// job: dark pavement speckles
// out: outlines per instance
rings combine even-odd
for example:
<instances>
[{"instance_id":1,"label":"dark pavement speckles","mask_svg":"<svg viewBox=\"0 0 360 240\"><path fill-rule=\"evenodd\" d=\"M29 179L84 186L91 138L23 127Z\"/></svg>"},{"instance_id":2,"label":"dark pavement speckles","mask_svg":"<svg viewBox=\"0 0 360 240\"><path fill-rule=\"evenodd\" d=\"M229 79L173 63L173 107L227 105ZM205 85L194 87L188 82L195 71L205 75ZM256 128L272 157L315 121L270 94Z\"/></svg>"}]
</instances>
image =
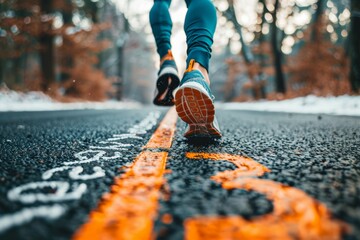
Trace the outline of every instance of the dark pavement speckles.
<instances>
[{"instance_id":1,"label":"dark pavement speckles","mask_svg":"<svg viewBox=\"0 0 360 240\"><path fill-rule=\"evenodd\" d=\"M205 152L238 154L250 157L269 168L271 172L264 175L263 179L269 179L298 188L327 205L337 218L341 219L351 224L356 233L345 238L356 239L360 234L360 118L324 116L320 119L315 115L309 115L232 111L223 111L219 110L218 117L224 136L220 142L203 146L191 145L181 136L186 126L180 122L167 166L173 172L166 177L171 189L182 189L178 191L171 191L171 199L161 203L161 214L171 213L175 220L173 224L169 225L159 223L158 227L163 239L182 239L180 222L190 216L203 215L232 215L237 214L247 218L272 211L272 204L261 195L255 192L247 192L243 190L237 190L233 193L223 189L208 178L217 172L234 169L231 163L206 160L200 163L195 160L185 159L184 152Z\"/></svg>"},{"instance_id":2,"label":"dark pavement speckles","mask_svg":"<svg viewBox=\"0 0 360 240\"><path fill-rule=\"evenodd\" d=\"M226 161L200 160L185 159L185 152L227 153L248 156L272 170L261 178L283 183L302 190L314 198L326 204L336 217L350 224L356 232L345 239L357 239L360 233L360 118L329 116L308 115L219 110L217 114L224 136L221 141L202 146L189 144L182 136L186 124L178 121L176 134L166 167L172 171L165 176L167 184L163 189L164 196L169 197L160 201L159 218L154 226L159 239L183 239L183 221L189 217L201 215L239 215L249 219L272 211L273 204L260 193L238 189L226 190L209 178L218 172L235 169L234 165ZM8 200L6 196L8 191L16 186L35 181L41 181L41 174L49 169L60 166L64 162L73 160L75 153L86 150L115 134L126 133L129 128L143 120L152 109L139 110L39 112L40 113L0 113L0 217L12 213L29 206L39 206L43 203L25 204ZM37 219L0 234L0 239L68 239L86 219L88 214L97 204L103 193L107 192L115 176L122 173L121 167L132 162L154 131L155 126L139 140L129 139L123 143L132 143L136 145L126 151L118 161L95 162L81 165L85 172L91 173L94 166L101 166L106 172L106 177L87 181L88 191L79 200L59 202L68 208L64 215L56 220ZM54 180L73 182L68 176L68 171L54 174ZM172 223L163 223L159 220L165 214L170 214L173 219ZM163 117L165 109L161 109Z\"/></svg>"},{"instance_id":3,"label":"dark pavement speckles","mask_svg":"<svg viewBox=\"0 0 360 240\"><path fill-rule=\"evenodd\" d=\"M137 111L74 111L31 113L0 113L0 170L1 187L0 192L0 216L16 212L27 207L50 206L56 202L25 204L14 201L9 201L6 196L9 190L26 183L42 181L41 176L46 170L61 166L63 162L74 161L74 154L86 150L91 146L105 140L115 134L127 133L128 129L143 120L152 109ZM122 143L131 143L135 145L123 154L121 158L114 161L93 162L86 164L80 164L86 173L92 173L93 166L101 166L106 172L105 177L86 181L88 190L79 200L65 201L59 202L68 209L63 216L56 220L50 221L42 219L36 219L31 222L9 230L0 235L0 239L69 239L87 218L90 211L96 207L101 196L109 190L115 176L119 175L123 166L132 162L157 126L155 126L143 136L143 140L128 139ZM52 180L69 182L71 186L85 181L75 181L70 179L67 171L54 174Z\"/></svg>"}]
</instances>

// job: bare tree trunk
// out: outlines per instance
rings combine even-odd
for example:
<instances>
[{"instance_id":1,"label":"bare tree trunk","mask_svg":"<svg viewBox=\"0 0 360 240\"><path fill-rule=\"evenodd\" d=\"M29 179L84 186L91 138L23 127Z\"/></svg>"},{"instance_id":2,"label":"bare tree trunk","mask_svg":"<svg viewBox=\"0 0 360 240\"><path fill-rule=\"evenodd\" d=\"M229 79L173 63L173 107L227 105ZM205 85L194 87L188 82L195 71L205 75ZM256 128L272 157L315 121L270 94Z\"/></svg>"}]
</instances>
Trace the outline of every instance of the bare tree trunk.
<instances>
[{"instance_id":1,"label":"bare tree trunk","mask_svg":"<svg viewBox=\"0 0 360 240\"><path fill-rule=\"evenodd\" d=\"M266 98L265 84L265 80L266 76L264 72L264 68L266 64L266 60L265 57L266 55L262 50L259 54L259 59L260 71L258 77L259 77L260 85L260 97L262 98ZM261 0L259 1L263 6L263 11L261 17L261 28L260 32L259 41L260 48L262 48L262 46L266 39L265 40L265 36L263 33L263 29L266 22L266 18L265 17L266 13L270 13L266 5L265 0Z\"/></svg>"},{"instance_id":2,"label":"bare tree trunk","mask_svg":"<svg viewBox=\"0 0 360 240\"><path fill-rule=\"evenodd\" d=\"M130 25L129 20L124 16L126 15L122 14L123 26L123 32L117 43L117 50L119 62L118 63L118 72L117 70L118 76L118 82L116 86L116 99L120 101L123 97L124 85L124 68L125 60L124 51L125 45L126 45L130 30Z\"/></svg>"},{"instance_id":3,"label":"bare tree trunk","mask_svg":"<svg viewBox=\"0 0 360 240\"><path fill-rule=\"evenodd\" d=\"M360 1L358 0L352 0L351 3L351 31L350 40L351 50L350 52L351 60L350 79L352 91L356 93L360 93Z\"/></svg>"},{"instance_id":4,"label":"bare tree trunk","mask_svg":"<svg viewBox=\"0 0 360 240\"><path fill-rule=\"evenodd\" d=\"M246 43L243 36L242 27L237 18L236 13L234 7L234 1L232 0L228 0L229 7L223 12L222 13L227 19L229 21L233 23L236 32L239 34L240 38L240 42L242 46L242 51L241 51L247 66L249 79L251 83L251 89L253 97L256 99L260 98L260 95L263 96L265 95L258 94L258 84L255 79L255 77L259 74L254 72L254 68L256 64L254 56L251 49ZM235 73L231 73L233 74L233 76L229 76L229 84L232 85L236 82L234 82Z\"/></svg>"},{"instance_id":5,"label":"bare tree trunk","mask_svg":"<svg viewBox=\"0 0 360 240\"><path fill-rule=\"evenodd\" d=\"M120 42L117 46L117 52L119 61L118 62L118 69L117 74L118 76L116 84L116 98L119 102L123 97L123 88L124 70L124 48L125 42L121 43Z\"/></svg>"},{"instance_id":6,"label":"bare tree trunk","mask_svg":"<svg viewBox=\"0 0 360 240\"><path fill-rule=\"evenodd\" d=\"M21 86L22 82L23 84L22 71L23 68L22 63L22 56L16 57L18 58L13 59L14 65L14 70L15 82L16 86Z\"/></svg>"},{"instance_id":7,"label":"bare tree trunk","mask_svg":"<svg viewBox=\"0 0 360 240\"><path fill-rule=\"evenodd\" d=\"M313 27L312 25L311 39L313 42L322 40L321 37L322 34L319 28L320 28L322 21L322 17L324 10L324 5L326 1L327 0L318 0L316 4L316 10L312 17L312 21Z\"/></svg>"},{"instance_id":8,"label":"bare tree trunk","mask_svg":"<svg viewBox=\"0 0 360 240\"><path fill-rule=\"evenodd\" d=\"M5 69L4 64L5 66L5 60L0 55L0 89L5 81L4 80L4 75ZM0 14L3 14L6 10L5 4L0 4ZM2 40L1 42L0 44L2 44Z\"/></svg>"},{"instance_id":9,"label":"bare tree trunk","mask_svg":"<svg viewBox=\"0 0 360 240\"><path fill-rule=\"evenodd\" d=\"M259 1L263 6L263 11L261 17L261 27L259 39L259 43L260 45L264 43L265 41L265 35L263 33L263 28L266 21L265 15L267 14L265 13L270 13L266 5L265 0L261 0ZM260 66L263 68L265 65L265 61L264 54L262 51L260 54Z\"/></svg>"},{"instance_id":10,"label":"bare tree trunk","mask_svg":"<svg viewBox=\"0 0 360 240\"><path fill-rule=\"evenodd\" d=\"M62 56L62 62L60 63L62 66L63 71L61 73L60 77L61 81L65 81L69 79L71 75L70 71L74 66L74 60L73 56L69 55L65 56ZM66 0L65 2L65 6L62 13L64 25L69 26L73 26L73 24L72 20L74 7L72 1L70 0ZM64 37L63 40L63 45L66 46L71 46L71 42L68 37Z\"/></svg>"},{"instance_id":11,"label":"bare tree trunk","mask_svg":"<svg viewBox=\"0 0 360 240\"><path fill-rule=\"evenodd\" d=\"M229 5L228 9L224 12L223 13L226 18L234 24L235 30L239 35L240 37L240 41L242 46L242 50L243 56L247 64L248 63L252 63L254 60L253 54L248 46L245 42L243 37L242 28L237 19L233 3L233 0L228 0Z\"/></svg>"},{"instance_id":12,"label":"bare tree trunk","mask_svg":"<svg viewBox=\"0 0 360 240\"><path fill-rule=\"evenodd\" d=\"M276 73L275 84L275 88L276 92L281 93L285 93L286 91L285 80L282 68L282 53L279 46L278 33L278 29L276 25L277 19L277 18L276 14L279 7L279 0L276 0L275 3L274 10L272 14L273 20L272 24L271 37L272 47L274 58L274 65Z\"/></svg>"},{"instance_id":13,"label":"bare tree trunk","mask_svg":"<svg viewBox=\"0 0 360 240\"><path fill-rule=\"evenodd\" d=\"M2 85L4 82L5 82L3 78L4 76L4 62L5 62L1 57L0 59L0 89Z\"/></svg>"},{"instance_id":14,"label":"bare tree trunk","mask_svg":"<svg viewBox=\"0 0 360 240\"><path fill-rule=\"evenodd\" d=\"M42 77L42 89L44 92L48 91L51 84L55 82L56 78L55 73L55 52L54 37L51 33L52 24L50 20L44 23L43 30L40 36L39 41L41 45L40 56L41 67ZM50 14L52 11L52 0L41 0L40 5L42 14Z\"/></svg>"}]
</instances>

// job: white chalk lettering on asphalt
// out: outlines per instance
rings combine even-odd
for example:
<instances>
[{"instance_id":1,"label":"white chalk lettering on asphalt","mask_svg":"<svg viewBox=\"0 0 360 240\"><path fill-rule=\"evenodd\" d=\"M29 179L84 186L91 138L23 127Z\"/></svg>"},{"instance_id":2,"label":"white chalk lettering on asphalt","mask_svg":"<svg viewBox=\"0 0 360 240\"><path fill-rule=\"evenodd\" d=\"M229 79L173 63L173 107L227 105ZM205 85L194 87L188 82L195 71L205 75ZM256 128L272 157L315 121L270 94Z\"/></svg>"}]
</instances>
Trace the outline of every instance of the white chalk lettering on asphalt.
<instances>
[{"instance_id":1,"label":"white chalk lettering on asphalt","mask_svg":"<svg viewBox=\"0 0 360 240\"><path fill-rule=\"evenodd\" d=\"M79 166L63 166L57 168L51 169L43 173L42 178L43 180L47 180L51 178L52 177L54 173L59 172L66 171L64 170L72 169L69 173L69 177L74 180L87 180L99 178L105 176L105 172L101 167L97 166L93 167L94 174L85 174L79 175L84 171L83 167Z\"/></svg>"},{"instance_id":2,"label":"white chalk lettering on asphalt","mask_svg":"<svg viewBox=\"0 0 360 240\"><path fill-rule=\"evenodd\" d=\"M30 207L26 208L14 213L6 215L3 215L0 219L0 232L3 232L15 226L19 226L27 223L32 221L33 219L37 218L41 218L49 220L53 220L58 218L64 214L66 210L65 206L58 204L54 204L56 205L48 206Z\"/></svg>"},{"instance_id":3,"label":"white chalk lettering on asphalt","mask_svg":"<svg viewBox=\"0 0 360 240\"><path fill-rule=\"evenodd\" d=\"M43 180L47 180L51 178L52 177L54 173L59 172L61 172L75 167L65 166L61 166L63 167L59 167L51 169L46 171L42 174L42 178Z\"/></svg>"},{"instance_id":4,"label":"white chalk lettering on asphalt","mask_svg":"<svg viewBox=\"0 0 360 240\"><path fill-rule=\"evenodd\" d=\"M121 157L122 157L122 156L121 152L114 152L114 155L109 157L105 156L104 156L100 159L107 160L112 160L117 159Z\"/></svg>"},{"instance_id":5,"label":"white chalk lettering on asphalt","mask_svg":"<svg viewBox=\"0 0 360 240\"><path fill-rule=\"evenodd\" d=\"M150 130L156 125L158 120L160 116L160 112L156 111L158 112L152 112L142 121L138 124L129 129L129 131L128 132L132 134L145 134Z\"/></svg>"},{"instance_id":6,"label":"white chalk lettering on asphalt","mask_svg":"<svg viewBox=\"0 0 360 240\"><path fill-rule=\"evenodd\" d=\"M9 191L7 196L9 200L22 202L23 203L28 204L36 202L65 201L63 200L75 200L80 198L86 191L87 185L83 183L74 185L72 190L69 192L70 188L70 184L68 182L60 181L52 181L48 182L42 181L44 182L34 182L25 184L14 188ZM27 193L31 190L35 191L36 190L42 190L45 188L51 188L52 191L48 193Z\"/></svg>"},{"instance_id":7,"label":"white chalk lettering on asphalt","mask_svg":"<svg viewBox=\"0 0 360 240\"><path fill-rule=\"evenodd\" d=\"M112 145L104 146L90 146L91 149L106 149L111 150L126 151L128 147L132 147L134 145L130 144L126 144L115 142L110 142L102 141L104 142L100 142L100 144L110 144Z\"/></svg>"},{"instance_id":8,"label":"white chalk lettering on asphalt","mask_svg":"<svg viewBox=\"0 0 360 240\"><path fill-rule=\"evenodd\" d=\"M70 171L69 175L71 179L76 180L87 180L99 178L105 176L105 170L98 166L93 167L94 174L84 174L80 175L83 171L83 167L79 166L77 166Z\"/></svg>"},{"instance_id":9,"label":"white chalk lettering on asphalt","mask_svg":"<svg viewBox=\"0 0 360 240\"><path fill-rule=\"evenodd\" d=\"M83 181L101 178L106 175L104 169L98 166L93 166L93 174L83 174L84 169L80 166L69 166L72 165L86 164L98 161L105 161L118 159L122 157L121 151L127 151L129 147L133 147L133 144L123 143L117 141L130 139L139 140L143 140L143 137L137 135L145 134L154 127L156 126L161 114L157 111L150 113L140 122L129 129L126 133L118 134L114 134L109 138L104 141L99 142L100 146L90 146L89 149L74 154L76 161L62 162L63 166L58 167L45 171L42 175L43 182L33 182L21 185L10 190L7 195L8 199L12 201L17 201L26 204L31 204L37 202L59 202L80 199L87 190L87 185L84 183L76 183L71 186L68 182L62 181L45 181L55 176L55 173L69 170L69 178L73 180ZM17 212L1 216L0 219L0 233L5 231L13 227L21 225L30 222L35 218L42 218L52 220L59 218L66 212L66 206L57 204L50 206L27 207ZM42 192L51 189L48 194ZM108 154L112 156L106 156Z\"/></svg>"},{"instance_id":10,"label":"white chalk lettering on asphalt","mask_svg":"<svg viewBox=\"0 0 360 240\"><path fill-rule=\"evenodd\" d=\"M112 136L114 137L109 138L105 141L102 141L98 143L101 144L112 144L109 146L90 146L90 149L106 149L111 150L126 151L128 147L132 147L135 145L125 143L117 142L115 142L119 140L136 139L140 140L144 139L133 134L116 134Z\"/></svg>"},{"instance_id":11,"label":"white chalk lettering on asphalt","mask_svg":"<svg viewBox=\"0 0 360 240\"><path fill-rule=\"evenodd\" d=\"M101 150L87 150L85 151L84 151L74 154L74 157L78 159L78 161L65 162L62 164L67 165L71 165L84 163L88 163L101 160L99 159L106 154L106 152Z\"/></svg>"},{"instance_id":12,"label":"white chalk lettering on asphalt","mask_svg":"<svg viewBox=\"0 0 360 240\"><path fill-rule=\"evenodd\" d=\"M108 141L114 141L126 139L136 139L141 140L144 138L134 135L136 134L117 134L113 135L113 137L108 139Z\"/></svg>"}]
</instances>

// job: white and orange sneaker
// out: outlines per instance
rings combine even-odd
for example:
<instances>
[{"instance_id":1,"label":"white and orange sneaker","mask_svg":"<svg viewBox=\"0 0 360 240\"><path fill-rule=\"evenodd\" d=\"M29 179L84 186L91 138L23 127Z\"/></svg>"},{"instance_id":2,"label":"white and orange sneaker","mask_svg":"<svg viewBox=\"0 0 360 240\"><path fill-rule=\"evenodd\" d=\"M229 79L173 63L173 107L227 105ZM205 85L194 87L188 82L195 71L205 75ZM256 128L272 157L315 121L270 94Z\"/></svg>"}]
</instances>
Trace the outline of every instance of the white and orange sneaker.
<instances>
[{"instance_id":1,"label":"white and orange sneaker","mask_svg":"<svg viewBox=\"0 0 360 240\"><path fill-rule=\"evenodd\" d=\"M153 103L160 106L170 106L174 105L174 101L173 92L179 85L180 79L179 81L178 70L175 61L172 54L171 50L168 50L168 54L164 56L161 60L161 64L156 85L157 89Z\"/></svg>"},{"instance_id":2,"label":"white and orange sneaker","mask_svg":"<svg viewBox=\"0 0 360 240\"><path fill-rule=\"evenodd\" d=\"M217 120L215 116L214 97L211 92L210 88L203 75L199 70L193 68L195 61L191 59L188 69L186 70L182 80L181 79L180 86L176 89L175 96L175 101L177 113L182 120L188 124L186 131L184 135L187 139L202 138L221 138L221 132Z\"/></svg>"}]
</instances>

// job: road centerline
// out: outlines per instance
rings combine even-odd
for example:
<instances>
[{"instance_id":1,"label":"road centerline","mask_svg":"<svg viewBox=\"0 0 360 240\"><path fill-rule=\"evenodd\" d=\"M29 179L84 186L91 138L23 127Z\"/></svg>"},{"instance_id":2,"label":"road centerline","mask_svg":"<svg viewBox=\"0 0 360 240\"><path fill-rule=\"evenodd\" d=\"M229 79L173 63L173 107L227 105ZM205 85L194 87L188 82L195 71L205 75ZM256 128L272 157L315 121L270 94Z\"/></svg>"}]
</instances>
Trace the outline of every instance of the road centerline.
<instances>
[{"instance_id":1,"label":"road centerline","mask_svg":"<svg viewBox=\"0 0 360 240\"><path fill-rule=\"evenodd\" d=\"M168 153L167 151L154 152L148 150L155 149L159 149L166 150L170 149L176 126L177 116L175 109L171 108L166 115L142 151L136 158L131 167L127 170L125 174L116 178L111 188L110 192L106 194L100 202L97 209L91 212L88 222L83 225L74 235L74 239L150 239L153 233L153 223L157 215L158 203L160 195L160 189L165 180L163 176L164 175Z\"/></svg>"}]
</instances>

